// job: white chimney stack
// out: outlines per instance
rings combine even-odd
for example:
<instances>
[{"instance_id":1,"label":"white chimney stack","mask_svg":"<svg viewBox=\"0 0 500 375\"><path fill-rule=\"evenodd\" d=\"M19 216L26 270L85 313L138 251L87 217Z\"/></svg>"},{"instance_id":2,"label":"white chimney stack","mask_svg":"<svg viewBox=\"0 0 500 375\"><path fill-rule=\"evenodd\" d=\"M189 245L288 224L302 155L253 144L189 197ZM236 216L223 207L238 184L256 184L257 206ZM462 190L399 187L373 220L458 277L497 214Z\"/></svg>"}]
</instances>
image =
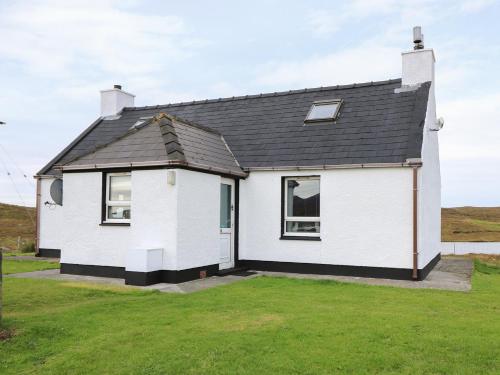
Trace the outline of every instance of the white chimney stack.
<instances>
[{"instance_id":1,"label":"white chimney stack","mask_svg":"<svg viewBox=\"0 0 500 375\"><path fill-rule=\"evenodd\" d=\"M127 92L123 91L121 85L114 85L113 89L103 90L101 92L101 117L113 116L117 114L125 107L130 107L134 106L134 100L135 96Z\"/></svg>"},{"instance_id":2,"label":"white chimney stack","mask_svg":"<svg viewBox=\"0 0 500 375\"><path fill-rule=\"evenodd\" d=\"M409 86L430 81L434 83L434 70L435 60L434 51L431 49L425 49L423 43L423 36L420 25L413 28L413 34L414 50L402 53L402 86Z\"/></svg>"},{"instance_id":3,"label":"white chimney stack","mask_svg":"<svg viewBox=\"0 0 500 375\"><path fill-rule=\"evenodd\" d=\"M428 111L427 118L432 119L436 119L435 92L435 57L433 49L429 48L424 48L424 37L420 26L413 27L413 37L414 49L407 52L402 52L402 87L414 86L426 82L431 82L427 109Z\"/></svg>"}]
</instances>

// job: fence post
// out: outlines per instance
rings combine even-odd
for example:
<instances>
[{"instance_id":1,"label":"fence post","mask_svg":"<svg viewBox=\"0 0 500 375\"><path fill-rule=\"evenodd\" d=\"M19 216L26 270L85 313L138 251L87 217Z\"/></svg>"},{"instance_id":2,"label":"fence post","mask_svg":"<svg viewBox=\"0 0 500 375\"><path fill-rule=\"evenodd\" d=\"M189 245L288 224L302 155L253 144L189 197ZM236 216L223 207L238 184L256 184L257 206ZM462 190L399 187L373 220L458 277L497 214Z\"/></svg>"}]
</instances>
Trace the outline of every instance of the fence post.
<instances>
[{"instance_id":1,"label":"fence post","mask_svg":"<svg viewBox=\"0 0 500 375\"><path fill-rule=\"evenodd\" d=\"M2 325L2 271L2 251L0 248L0 329Z\"/></svg>"}]
</instances>

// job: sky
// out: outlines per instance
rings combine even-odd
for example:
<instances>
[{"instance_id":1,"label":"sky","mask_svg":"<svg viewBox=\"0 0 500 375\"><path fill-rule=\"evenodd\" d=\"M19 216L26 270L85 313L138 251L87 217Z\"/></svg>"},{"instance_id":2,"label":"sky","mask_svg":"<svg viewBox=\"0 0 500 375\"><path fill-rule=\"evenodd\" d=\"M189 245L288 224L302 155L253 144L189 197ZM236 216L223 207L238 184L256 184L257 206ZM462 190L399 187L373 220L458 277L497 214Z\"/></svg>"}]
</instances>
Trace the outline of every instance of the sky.
<instances>
[{"instance_id":1,"label":"sky","mask_svg":"<svg viewBox=\"0 0 500 375\"><path fill-rule=\"evenodd\" d=\"M500 21L500 1L478 0L431 1L367 0L341 1L179 1L85 0L12 1L0 0L0 121L8 123L0 126L0 202L34 205L35 185L32 176L99 116L100 91L121 83L123 89L136 95L136 105L153 105L184 101L399 78L401 74L401 52L412 49L412 26L421 25L425 36L425 47L434 49L436 56L436 81L437 115L445 120L445 127L439 132L443 206L500 206Z\"/></svg>"}]
</instances>

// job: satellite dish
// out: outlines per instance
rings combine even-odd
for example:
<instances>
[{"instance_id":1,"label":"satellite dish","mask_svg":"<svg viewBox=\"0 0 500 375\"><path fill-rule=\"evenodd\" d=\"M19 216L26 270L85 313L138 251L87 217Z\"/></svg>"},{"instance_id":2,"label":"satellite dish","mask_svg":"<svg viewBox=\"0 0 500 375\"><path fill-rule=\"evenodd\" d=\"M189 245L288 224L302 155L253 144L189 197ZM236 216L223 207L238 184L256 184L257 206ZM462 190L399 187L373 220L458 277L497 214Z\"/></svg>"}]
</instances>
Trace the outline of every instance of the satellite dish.
<instances>
[{"instance_id":1,"label":"satellite dish","mask_svg":"<svg viewBox=\"0 0 500 375\"><path fill-rule=\"evenodd\" d=\"M56 178L52 183L50 187L50 194L53 201L58 205L62 206L63 194L63 180L59 178Z\"/></svg>"},{"instance_id":2,"label":"satellite dish","mask_svg":"<svg viewBox=\"0 0 500 375\"><path fill-rule=\"evenodd\" d=\"M437 131L441 130L444 126L444 119L441 117L436 120L434 128L429 129L432 131Z\"/></svg>"}]
</instances>

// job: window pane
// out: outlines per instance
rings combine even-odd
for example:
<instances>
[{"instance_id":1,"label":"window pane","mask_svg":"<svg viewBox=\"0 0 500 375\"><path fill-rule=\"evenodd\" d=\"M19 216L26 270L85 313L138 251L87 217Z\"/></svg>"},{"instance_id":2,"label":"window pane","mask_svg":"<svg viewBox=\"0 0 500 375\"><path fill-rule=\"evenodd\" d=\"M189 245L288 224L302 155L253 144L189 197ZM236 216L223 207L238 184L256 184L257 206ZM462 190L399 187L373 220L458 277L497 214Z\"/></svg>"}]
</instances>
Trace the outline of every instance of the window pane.
<instances>
[{"instance_id":1,"label":"window pane","mask_svg":"<svg viewBox=\"0 0 500 375\"><path fill-rule=\"evenodd\" d=\"M131 201L131 175L124 175L122 176L110 176L109 196L109 200L114 201Z\"/></svg>"},{"instance_id":2,"label":"window pane","mask_svg":"<svg viewBox=\"0 0 500 375\"><path fill-rule=\"evenodd\" d=\"M108 219L130 219L130 206L108 206Z\"/></svg>"},{"instance_id":3,"label":"window pane","mask_svg":"<svg viewBox=\"0 0 500 375\"><path fill-rule=\"evenodd\" d=\"M338 103L326 103L324 104L313 104L309 114L308 115L306 120L323 119L330 119L334 117L336 110L338 106Z\"/></svg>"},{"instance_id":4,"label":"window pane","mask_svg":"<svg viewBox=\"0 0 500 375\"><path fill-rule=\"evenodd\" d=\"M231 185L225 184L221 184L221 188L220 215L220 228L231 228Z\"/></svg>"},{"instance_id":5,"label":"window pane","mask_svg":"<svg viewBox=\"0 0 500 375\"><path fill-rule=\"evenodd\" d=\"M286 224L286 232L293 233L293 232L300 233L320 233L320 222L307 222L291 221L287 221Z\"/></svg>"},{"instance_id":6,"label":"window pane","mask_svg":"<svg viewBox=\"0 0 500 375\"><path fill-rule=\"evenodd\" d=\"M320 217L320 200L319 179L310 179L306 180L300 179L289 179L287 182L287 217Z\"/></svg>"}]
</instances>

